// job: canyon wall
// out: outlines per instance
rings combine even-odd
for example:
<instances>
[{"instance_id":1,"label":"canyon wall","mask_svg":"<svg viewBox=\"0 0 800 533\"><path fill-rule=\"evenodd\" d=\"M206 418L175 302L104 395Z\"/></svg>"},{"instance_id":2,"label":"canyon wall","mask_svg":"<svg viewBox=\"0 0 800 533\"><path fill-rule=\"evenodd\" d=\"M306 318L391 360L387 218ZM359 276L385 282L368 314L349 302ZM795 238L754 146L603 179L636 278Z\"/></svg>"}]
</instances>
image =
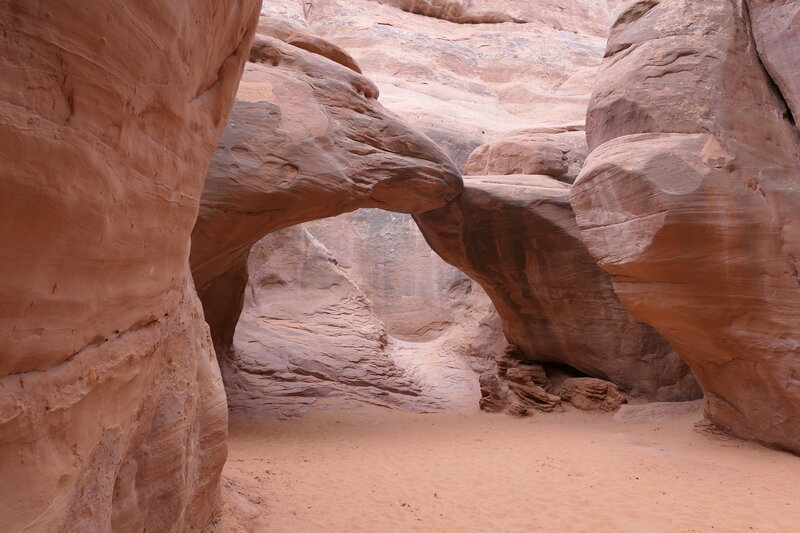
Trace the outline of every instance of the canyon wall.
<instances>
[{"instance_id":1,"label":"canyon wall","mask_svg":"<svg viewBox=\"0 0 800 533\"><path fill-rule=\"evenodd\" d=\"M207 523L215 508L220 473L226 456L227 414L221 380L188 266L189 238L197 213L205 172L227 119L257 19L258 4L255 0L177 2L75 3L47 0L39 2L7 1L0 6L0 57L4 68L0 83L0 244L0 474L0 510L4 530L80 532L197 531Z\"/></svg>"},{"instance_id":2,"label":"canyon wall","mask_svg":"<svg viewBox=\"0 0 800 533\"><path fill-rule=\"evenodd\" d=\"M571 198L584 241L603 269L613 275L615 291L631 313L656 328L688 362L706 393L708 418L725 430L739 436L800 453L800 369L798 324L800 320L800 278L796 259L800 256L800 136L792 111L797 110L800 82L796 49L800 33L798 1L628 1L613 27L587 118L587 135L592 152L573 189Z\"/></svg>"},{"instance_id":3,"label":"canyon wall","mask_svg":"<svg viewBox=\"0 0 800 533\"><path fill-rule=\"evenodd\" d=\"M295 11L295 22L307 24L315 34L344 48L357 60L365 75L375 82L381 92L381 102L411 125L430 137L462 168L472 150L516 129L572 126L581 130L594 78L601 59L610 21L610 8L606 0L549 0L538 2L523 0L446 0L313 0L304 2L305 10Z\"/></svg>"}]
</instances>

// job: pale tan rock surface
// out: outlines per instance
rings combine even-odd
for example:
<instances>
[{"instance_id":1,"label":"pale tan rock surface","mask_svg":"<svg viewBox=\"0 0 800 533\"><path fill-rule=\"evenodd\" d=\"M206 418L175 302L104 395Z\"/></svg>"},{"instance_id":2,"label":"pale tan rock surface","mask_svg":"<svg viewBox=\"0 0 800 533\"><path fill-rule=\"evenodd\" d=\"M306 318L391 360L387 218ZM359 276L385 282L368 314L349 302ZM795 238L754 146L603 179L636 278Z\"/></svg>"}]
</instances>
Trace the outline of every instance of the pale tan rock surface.
<instances>
[{"instance_id":1,"label":"pale tan rock surface","mask_svg":"<svg viewBox=\"0 0 800 533\"><path fill-rule=\"evenodd\" d=\"M305 224L305 228L332 253L336 261L362 289L391 335L405 341L429 341L439 337L461 322L464 314L471 308L486 315L496 315L481 288L463 273L446 263L431 249L410 216L376 209L367 209ZM479 336L491 337L488 331ZM479 311L479 302L486 302Z\"/></svg>"},{"instance_id":2,"label":"pale tan rock surface","mask_svg":"<svg viewBox=\"0 0 800 533\"><path fill-rule=\"evenodd\" d=\"M532 2L524 0L381 0L308 0L303 18L316 34L348 50L358 62L366 75L380 87L382 103L439 144L461 169L474 148L497 139L507 132L521 128L568 125L582 127L595 73L601 59L610 20L610 10L606 0L552 0Z\"/></svg>"},{"instance_id":3,"label":"pale tan rock surface","mask_svg":"<svg viewBox=\"0 0 800 533\"><path fill-rule=\"evenodd\" d=\"M570 186L547 176L518 175L514 176L465 176L465 188L460 197L446 207L414 216L430 245L448 262L458 267L483 286L498 310L508 340L519 348L518 359L568 365L587 375L611 381L629 393L661 400L692 399L700 394L688 368L669 345L650 327L631 316L614 294L610 276L598 268L582 241L569 201Z\"/></svg>"},{"instance_id":4,"label":"pale tan rock surface","mask_svg":"<svg viewBox=\"0 0 800 533\"><path fill-rule=\"evenodd\" d=\"M566 183L574 182L588 154L584 131L561 131L550 129L525 129L511 132L498 140L479 147L471 153L464 169L464 174L477 176L522 174L533 175L546 175Z\"/></svg>"},{"instance_id":5,"label":"pale tan rock surface","mask_svg":"<svg viewBox=\"0 0 800 533\"><path fill-rule=\"evenodd\" d=\"M605 270L613 275L616 292L634 315L657 328L688 362L707 394L707 416L720 427L741 437L800 452L800 360L796 357L800 346L800 295L797 260L800 255L800 232L797 221L800 210L800 143L797 129L777 89L785 89L790 102L793 64L764 31L765 3L754 2L760 58L744 5L718 0L700 3L675 0L630 3L613 29L608 51L588 115L588 141L593 150L571 194L584 241ZM770 6L778 11L792 3L774 2ZM760 64L768 64L775 86Z\"/></svg>"},{"instance_id":6,"label":"pale tan rock surface","mask_svg":"<svg viewBox=\"0 0 800 533\"><path fill-rule=\"evenodd\" d=\"M411 213L439 207L459 194L462 179L450 160L435 144L383 109L377 101L378 91L366 77L327 57L259 33L247 64L229 125L223 135L208 174L199 217L193 236L191 260L194 278L219 353L231 344L247 281L246 262L250 247L267 234L305 221L333 216L364 207L377 207L393 211ZM259 28L266 31L270 28L263 24Z\"/></svg>"},{"instance_id":7,"label":"pale tan rock surface","mask_svg":"<svg viewBox=\"0 0 800 533\"><path fill-rule=\"evenodd\" d=\"M189 236L197 213L203 178L229 112L256 22L257 2L250 0L221 3L205 0L171 3L144 0L133 4L5 1L0 7L0 54L3 66L0 87L0 384L0 508L3 531L88 532L195 531L205 526L215 508L219 477L226 454L227 417L221 380L188 268Z\"/></svg>"},{"instance_id":8,"label":"pale tan rock surface","mask_svg":"<svg viewBox=\"0 0 800 533\"><path fill-rule=\"evenodd\" d=\"M352 406L363 403L420 411L471 406L477 401L477 376L473 368L488 367L493 342L499 354L507 343L494 322L482 327L479 321L497 319L491 309L477 310L471 306L463 275L449 281L446 268L442 279L427 279L432 274L415 271L412 262L403 278L403 271L387 263L391 248L402 245L402 241L373 240L373 262L362 256L367 247L357 247L357 263L351 263L346 245L352 237L335 231L341 228L335 219L285 229L265 237L252 248L249 261L250 281L233 345L222 360L230 411L253 418L286 417L306 413L310 408ZM448 285L451 290L431 290L429 302L405 302L406 306L415 305L423 312L417 318L402 312L403 304L393 307L384 293L413 294L415 282ZM386 229L362 211L346 216L355 232ZM441 312L435 315L424 307L437 304ZM393 275L395 279L381 280L381 273ZM390 220L401 215L385 213ZM333 245L336 255L323 242Z\"/></svg>"}]
</instances>

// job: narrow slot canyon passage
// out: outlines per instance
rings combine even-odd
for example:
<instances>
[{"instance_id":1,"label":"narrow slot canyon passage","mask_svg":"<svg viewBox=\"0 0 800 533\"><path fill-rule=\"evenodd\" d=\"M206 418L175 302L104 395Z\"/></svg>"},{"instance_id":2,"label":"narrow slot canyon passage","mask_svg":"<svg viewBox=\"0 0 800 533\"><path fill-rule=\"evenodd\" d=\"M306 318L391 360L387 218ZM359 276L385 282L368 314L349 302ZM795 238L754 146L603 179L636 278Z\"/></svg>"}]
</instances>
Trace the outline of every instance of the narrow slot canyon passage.
<instances>
[{"instance_id":1,"label":"narrow slot canyon passage","mask_svg":"<svg viewBox=\"0 0 800 533\"><path fill-rule=\"evenodd\" d=\"M230 344L218 348L229 408L229 456L222 475L223 511L207 532L469 531L665 532L788 532L800 528L798 457L731 437L704 417L704 402L693 372L656 330L638 321L616 296L618 287L584 244L570 195L592 147L587 144L583 113L605 44L602 8L591 8L597 26L563 15L558 24L581 28L568 35L533 15L535 21L508 23L498 12L460 11L363 0L313 2L309 9L295 10L292 2L265 5L259 31L364 73L380 90L379 101L436 143L464 174L462 189L443 204L411 209L436 179L415 161L405 171L406 181L389 181L394 192L391 204L371 198L339 205L330 202L329 149L295 153L291 141L271 142L289 129L317 129L327 120L327 136L338 147L342 139L372 137L370 150L404 157L406 166L419 155L408 146L421 140L389 144L340 86L325 85L311 96L290 96L286 87L316 68L361 90L345 71L305 65L297 76L290 61L279 84L257 75L281 59L258 43L242 82L233 123L224 137L208 179L214 211L221 198L230 206L248 205L254 216L268 208L273 215L251 242L240 318ZM275 198L287 193L293 208L229 192L222 180L246 169L276 168L268 177ZM385 162L360 160L352 148L342 176L380 185ZM238 228L211 210L195 232L205 248L215 243L220 224ZM281 122L292 127L259 124L253 117L265 99L277 106ZM417 172L429 182L422 187L409 178ZM533 48L550 56L530 63ZM262 154L278 154L280 169ZM442 158L424 147L429 161Z\"/></svg>"},{"instance_id":2,"label":"narrow slot canyon passage","mask_svg":"<svg viewBox=\"0 0 800 533\"><path fill-rule=\"evenodd\" d=\"M228 457L222 476L222 512L204 533L359 531L479 532L490 531L694 532L791 531L799 516L798 457L716 433L703 422L703 401L656 403L634 398L614 412L580 410L566 401L558 408L523 418L483 412L479 407L481 372L496 372L494 360L503 357L507 342L500 331L499 318L481 287L434 255L408 216L367 209L286 229L266 236L250 251L250 282L230 357L222 366L230 410ZM566 370L547 367L550 377Z\"/></svg>"},{"instance_id":3,"label":"narrow slot canyon passage","mask_svg":"<svg viewBox=\"0 0 800 533\"><path fill-rule=\"evenodd\" d=\"M0 3L0 533L800 533L800 57L800 0L135 0L5 0Z\"/></svg>"}]
</instances>

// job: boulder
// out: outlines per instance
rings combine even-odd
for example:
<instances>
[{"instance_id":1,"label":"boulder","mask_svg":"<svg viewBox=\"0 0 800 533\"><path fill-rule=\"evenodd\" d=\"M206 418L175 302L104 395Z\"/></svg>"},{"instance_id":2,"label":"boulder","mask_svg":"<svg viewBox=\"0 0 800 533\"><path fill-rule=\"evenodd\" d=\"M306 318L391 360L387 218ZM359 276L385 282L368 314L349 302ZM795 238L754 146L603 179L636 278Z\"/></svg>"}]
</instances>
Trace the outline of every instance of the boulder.
<instances>
[{"instance_id":1,"label":"boulder","mask_svg":"<svg viewBox=\"0 0 800 533\"><path fill-rule=\"evenodd\" d=\"M479 406L481 410L491 413L497 413L504 412L509 408L510 404L508 396L509 392L508 388L505 382L500 379L495 370L488 370L479 375L479 382L481 393L481 398L479 401Z\"/></svg>"},{"instance_id":2,"label":"boulder","mask_svg":"<svg viewBox=\"0 0 800 533\"><path fill-rule=\"evenodd\" d=\"M3 59L0 93L0 293L0 511L5 531L68 531L117 532L202 530L214 512L221 470L226 456L227 414L220 375L188 267L190 233L196 217L205 174L228 115L257 21L258 3L253 0L165 2L34 2L10 0L0 4L0 55Z\"/></svg>"},{"instance_id":3,"label":"boulder","mask_svg":"<svg viewBox=\"0 0 800 533\"><path fill-rule=\"evenodd\" d=\"M595 378L568 378L561 383L560 394L561 399L569 402L579 410L613 412L628 401L615 384Z\"/></svg>"},{"instance_id":4,"label":"boulder","mask_svg":"<svg viewBox=\"0 0 800 533\"><path fill-rule=\"evenodd\" d=\"M800 135L785 102L792 102L797 60L781 47L797 36L788 32L786 42L768 34L788 21L772 15L791 11L793 2L752 2L752 18L743 3L715 0L701 3L678 0L628 2L619 12L588 114L586 135L593 150L572 191L572 202L584 241L602 268L612 275L616 292L633 315L656 328L688 362L706 393L708 418L730 433L800 453L800 328L800 282L797 260L800 255Z\"/></svg>"},{"instance_id":5,"label":"boulder","mask_svg":"<svg viewBox=\"0 0 800 533\"><path fill-rule=\"evenodd\" d=\"M465 174L479 176L524 174L529 175L547 175L566 183L574 182L588 154L584 131L566 131L554 133L543 132L536 129L526 129L512 132L495 141L479 147L471 153L464 169Z\"/></svg>"},{"instance_id":6,"label":"boulder","mask_svg":"<svg viewBox=\"0 0 800 533\"><path fill-rule=\"evenodd\" d=\"M486 371L480 375L479 382L481 390L481 398L478 404L482 410L493 413L504 412L513 416L525 417L531 415L532 411L545 412L552 412L561 407L561 398L548 392L549 384L544 368L540 365L520 361L507 356L497 357L497 364L495 369ZM518 350L514 345L508 347L507 352L512 354Z\"/></svg>"}]
</instances>

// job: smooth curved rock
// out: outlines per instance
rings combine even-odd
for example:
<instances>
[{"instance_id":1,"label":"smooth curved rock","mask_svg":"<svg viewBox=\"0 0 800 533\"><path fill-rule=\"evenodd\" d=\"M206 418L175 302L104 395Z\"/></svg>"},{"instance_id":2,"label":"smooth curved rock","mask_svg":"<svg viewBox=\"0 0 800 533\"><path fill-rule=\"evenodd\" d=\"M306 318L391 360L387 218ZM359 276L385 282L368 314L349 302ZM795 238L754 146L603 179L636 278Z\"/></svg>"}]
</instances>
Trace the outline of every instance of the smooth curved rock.
<instances>
[{"instance_id":1,"label":"smooth curved rock","mask_svg":"<svg viewBox=\"0 0 800 533\"><path fill-rule=\"evenodd\" d=\"M0 83L0 244L0 507L4 530L84 532L199 531L214 513L220 473L226 456L227 415L221 379L188 268L189 237L197 212L205 172L230 110L257 19L257 2L248 0L223 3L207 0L169 3L145 0L127 3L109 2L7 1L0 6L0 56L4 65Z\"/></svg>"},{"instance_id":2,"label":"smooth curved rock","mask_svg":"<svg viewBox=\"0 0 800 533\"><path fill-rule=\"evenodd\" d=\"M489 312L474 307L469 281L462 275L454 279L443 273L417 271L413 262L390 273L397 278L383 281L381 274L394 267L385 264L395 246L403 246L401 239L374 239L371 258L360 257L367 250L358 248L356 257L350 257L345 246L354 236L336 232L342 228L336 223L326 232L328 224L338 219L287 228L267 236L252 247L248 264L250 275L243 312L237 326L233 345L221 360L230 411L257 419L301 415L313 407L339 407L362 403L426 412L447 407L472 407L477 399L477 380L473 367L493 365L492 342L500 344L494 351L500 354L507 343L497 327L481 327L477 322ZM389 303L385 291L408 296L418 281L430 287L430 301ZM345 216L356 232L374 228L377 222L363 210ZM420 254L405 245L405 258L411 262ZM379 212L392 222L401 216L393 213ZM394 230L401 234L408 231L401 227ZM432 253L420 236L421 245ZM419 316L411 316L411 305Z\"/></svg>"},{"instance_id":3,"label":"smooth curved rock","mask_svg":"<svg viewBox=\"0 0 800 533\"><path fill-rule=\"evenodd\" d=\"M783 68L793 63L766 39L759 44L771 71L787 73L773 85L758 56L745 5L722 0L699 3L679 0L628 3L615 27L589 112L588 143L594 148L572 191L572 201L585 242L602 267L613 275L616 292L634 315L655 327L685 357L707 394L707 416L719 426L739 436L800 453L800 279L797 262L800 251L800 137L777 88L786 87L793 74Z\"/></svg>"},{"instance_id":4,"label":"smooth curved rock","mask_svg":"<svg viewBox=\"0 0 800 533\"><path fill-rule=\"evenodd\" d=\"M551 132L528 129L512 132L495 141L479 147L470 155L464 170L465 175L481 176L522 174L533 175L547 175L566 183L574 182L588 154L584 131Z\"/></svg>"},{"instance_id":5,"label":"smooth curved rock","mask_svg":"<svg viewBox=\"0 0 800 533\"><path fill-rule=\"evenodd\" d=\"M588 375L611 381L630 393L665 400L697 398L699 392L690 371L670 346L650 327L640 322L628 313L614 294L610 276L598 268L582 241L569 201L570 186L547 176L502 176L466 177L463 195L446 207L415 216L429 243L445 260L461 269L484 287L500 314L506 338L520 349L519 358L531 361L569 365Z\"/></svg>"},{"instance_id":6,"label":"smooth curved rock","mask_svg":"<svg viewBox=\"0 0 800 533\"><path fill-rule=\"evenodd\" d=\"M395 212L414 213L440 207L460 194L462 178L449 159L432 141L411 129L377 103L377 88L361 74L320 55L265 35L258 35L251 54L251 61L246 67L229 125L225 130L208 173L199 216L192 238L192 270L217 349L222 354L231 344L247 281L246 262L250 247L267 234L298 223L328 217L366 207L378 207Z\"/></svg>"}]
</instances>

